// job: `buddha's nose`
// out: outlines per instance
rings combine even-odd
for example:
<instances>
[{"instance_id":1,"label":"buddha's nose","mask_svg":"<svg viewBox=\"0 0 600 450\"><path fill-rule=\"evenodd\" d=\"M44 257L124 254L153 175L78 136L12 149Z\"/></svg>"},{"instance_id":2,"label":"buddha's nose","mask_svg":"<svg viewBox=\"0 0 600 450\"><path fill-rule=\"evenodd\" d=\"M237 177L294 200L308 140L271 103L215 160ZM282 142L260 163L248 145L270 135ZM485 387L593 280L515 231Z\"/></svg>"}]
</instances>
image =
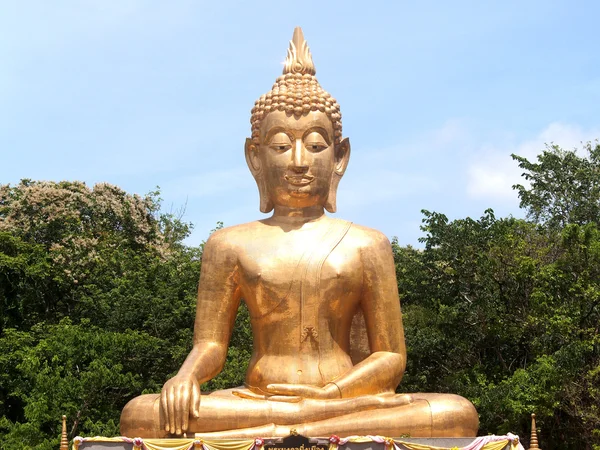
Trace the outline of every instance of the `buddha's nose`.
<instances>
[{"instance_id":1,"label":"buddha's nose","mask_svg":"<svg viewBox=\"0 0 600 450\"><path fill-rule=\"evenodd\" d=\"M308 167L306 160L306 155L302 140L297 139L292 150L292 160L290 166L292 170L299 172L306 171Z\"/></svg>"}]
</instances>

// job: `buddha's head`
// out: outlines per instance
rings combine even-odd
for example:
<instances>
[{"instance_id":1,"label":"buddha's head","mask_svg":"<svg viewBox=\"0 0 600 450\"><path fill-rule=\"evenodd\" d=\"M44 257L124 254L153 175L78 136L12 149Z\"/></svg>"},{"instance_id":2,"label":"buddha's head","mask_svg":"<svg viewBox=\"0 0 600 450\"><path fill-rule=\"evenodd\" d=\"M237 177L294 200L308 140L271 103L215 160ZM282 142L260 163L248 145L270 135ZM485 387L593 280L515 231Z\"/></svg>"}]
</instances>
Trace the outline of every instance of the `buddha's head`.
<instances>
[{"instance_id":1,"label":"buddha's head","mask_svg":"<svg viewBox=\"0 0 600 450\"><path fill-rule=\"evenodd\" d=\"M336 195L339 182L347 166L350 153L349 139L342 139L342 129L340 107L332 96L322 89L315 76L316 72L308 46L299 27L297 27L289 48L283 73L276 81L271 90L255 102L251 117L252 137L246 140L245 151L247 163L257 183L260 196L260 211L269 212L277 205L299 208L321 205L330 212L336 212Z\"/></svg>"}]
</instances>

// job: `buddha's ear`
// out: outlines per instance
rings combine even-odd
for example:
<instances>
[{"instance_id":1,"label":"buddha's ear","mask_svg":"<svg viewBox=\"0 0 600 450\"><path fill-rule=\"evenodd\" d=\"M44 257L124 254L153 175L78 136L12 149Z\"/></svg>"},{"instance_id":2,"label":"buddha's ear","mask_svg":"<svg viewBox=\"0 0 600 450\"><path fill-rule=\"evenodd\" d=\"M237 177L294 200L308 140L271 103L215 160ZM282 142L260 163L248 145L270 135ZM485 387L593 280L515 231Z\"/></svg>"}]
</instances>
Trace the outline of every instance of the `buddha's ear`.
<instances>
[{"instance_id":1,"label":"buddha's ear","mask_svg":"<svg viewBox=\"0 0 600 450\"><path fill-rule=\"evenodd\" d=\"M349 161L351 148L349 138L345 138L335 147L335 172L341 179L347 167Z\"/></svg>"},{"instance_id":2,"label":"buddha's ear","mask_svg":"<svg viewBox=\"0 0 600 450\"><path fill-rule=\"evenodd\" d=\"M247 138L245 142L245 155L248 166L257 184L260 200L260 211L264 213L270 212L274 206L272 201L269 197L265 179L264 177L262 163L260 159L257 147L250 138Z\"/></svg>"},{"instance_id":3,"label":"buddha's ear","mask_svg":"<svg viewBox=\"0 0 600 450\"><path fill-rule=\"evenodd\" d=\"M350 142L348 138L344 138L335 148L335 163L331 181L327 200L324 208L329 212L333 213L337 211L337 206L336 202L337 198L337 191L339 183L346 170L350 156Z\"/></svg>"}]
</instances>

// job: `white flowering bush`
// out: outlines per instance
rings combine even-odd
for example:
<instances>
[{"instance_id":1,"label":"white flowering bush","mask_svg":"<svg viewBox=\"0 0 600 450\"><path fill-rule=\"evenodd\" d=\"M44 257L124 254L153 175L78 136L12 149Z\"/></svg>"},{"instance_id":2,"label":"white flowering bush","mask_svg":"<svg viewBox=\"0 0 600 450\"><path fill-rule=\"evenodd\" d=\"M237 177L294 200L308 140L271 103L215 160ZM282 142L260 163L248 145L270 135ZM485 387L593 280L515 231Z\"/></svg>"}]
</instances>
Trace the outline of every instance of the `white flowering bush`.
<instances>
[{"instance_id":1,"label":"white flowering bush","mask_svg":"<svg viewBox=\"0 0 600 450\"><path fill-rule=\"evenodd\" d=\"M200 265L201 247L186 247L183 242L191 227L173 215L161 213L158 191L142 196L129 194L118 187L103 182L92 187L80 182L52 182L24 180L16 185L0 185L0 440L4 448L57 448L61 414L67 414L72 435L117 434L120 410L129 399L144 392L157 392L162 384L179 366L191 346L196 293Z\"/></svg>"}]
</instances>

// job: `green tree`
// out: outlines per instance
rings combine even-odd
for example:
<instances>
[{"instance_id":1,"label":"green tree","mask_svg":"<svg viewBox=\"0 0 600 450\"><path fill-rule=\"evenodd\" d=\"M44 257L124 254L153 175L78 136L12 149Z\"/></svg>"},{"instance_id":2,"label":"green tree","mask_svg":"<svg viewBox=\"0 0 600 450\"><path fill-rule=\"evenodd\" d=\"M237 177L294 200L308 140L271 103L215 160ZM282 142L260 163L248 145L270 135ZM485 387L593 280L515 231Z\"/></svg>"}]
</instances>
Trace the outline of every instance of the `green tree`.
<instances>
[{"instance_id":1,"label":"green tree","mask_svg":"<svg viewBox=\"0 0 600 450\"><path fill-rule=\"evenodd\" d=\"M188 247L184 242L191 227L175 215L160 213L159 191L142 196L128 194L116 186L100 183L91 188L80 182L40 182L24 180L16 186L0 185L0 436L5 448L57 448L61 414L68 414L70 435L117 435L120 411L128 400L145 392L159 392L163 383L176 372L191 348L202 247ZM242 385L251 350L252 341L247 308L240 308L223 374L202 387L208 390Z\"/></svg>"},{"instance_id":2,"label":"green tree","mask_svg":"<svg viewBox=\"0 0 600 450\"><path fill-rule=\"evenodd\" d=\"M530 412L537 412L545 449L600 449L600 336L600 234L598 230L600 147L587 143L585 156L553 146L547 147L535 163L514 155L530 184L515 186L530 220L497 217L488 209L479 220L469 218L450 221L443 214L424 211L422 250L394 245L398 279L402 300L409 356L406 375L400 388L412 391L456 392L473 400L480 414L482 433L518 432L527 442Z\"/></svg>"},{"instance_id":3,"label":"green tree","mask_svg":"<svg viewBox=\"0 0 600 450\"><path fill-rule=\"evenodd\" d=\"M576 150L564 150L557 145L549 145L537 158L537 162L531 162L526 158L512 154L512 158L517 161L520 168L524 170L523 177L531 184L527 186L518 184L514 186L518 193L521 201L520 206L526 209L530 218L537 222L546 224L551 227L563 227L570 223L582 225L588 223L598 223L600 216L600 144L597 140L593 145L590 141L584 145L585 156L579 156Z\"/></svg>"},{"instance_id":4,"label":"green tree","mask_svg":"<svg viewBox=\"0 0 600 450\"><path fill-rule=\"evenodd\" d=\"M407 344L409 355L406 375L400 387L407 391L456 392L472 400L480 412L481 434L515 432L527 439L529 427L529 413L536 411L546 448L553 448L552 443L560 443L560 448L583 449L597 441L600 428L598 377L600 362L598 325L600 321L598 306L600 295L600 235L595 224L569 226L555 234L534 223L512 218L498 220L488 210L479 220L467 219L449 221L442 214L425 212L424 227L426 233L424 250L394 246L399 286L402 298Z\"/></svg>"},{"instance_id":5,"label":"green tree","mask_svg":"<svg viewBox=\"0 0 600 450\"><path fill-rule=\"evenodd\" d=\"M172 215L160 213L158 191L143 197L128 194L115 186L99 184L91 188L80 182L37 182L26 180L15 186L0 185L0 375L0 435L7 448L51 448L57 440L60 414L69 415L71 434L117 434L120 410L129 399L143 392L157 392L166 379L175 373L191 347L197 285L200 268L201 249L185 246L182 240L189 234L190 226Z\"/></svg>"}]
</instances>

